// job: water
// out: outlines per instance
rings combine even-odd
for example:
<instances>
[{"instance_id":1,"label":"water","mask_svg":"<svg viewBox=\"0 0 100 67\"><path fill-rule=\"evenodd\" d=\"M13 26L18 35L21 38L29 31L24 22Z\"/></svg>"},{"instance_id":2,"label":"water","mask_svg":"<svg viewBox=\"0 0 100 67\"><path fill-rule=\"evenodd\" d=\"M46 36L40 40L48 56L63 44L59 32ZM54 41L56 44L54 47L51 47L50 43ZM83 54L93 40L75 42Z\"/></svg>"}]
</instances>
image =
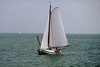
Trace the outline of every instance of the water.
<instances>
[{"instance_id":1,"label":"water","mask_svg":"<svg viewBox=\"0 0 100 67\"><path fill-rule=\"evenodd\" d=\"M40 39L41 42L42 38L42 34L0 34L0 67L100 67L100 34L96 35L97 34L92 35L86 34L68 34L67 36L70 46L65 48L62 48L62 53L58 55L38 55L37 50L39 47L38 42L36 38L36 35L39 35Z\"/></svg>"}]
</instances>

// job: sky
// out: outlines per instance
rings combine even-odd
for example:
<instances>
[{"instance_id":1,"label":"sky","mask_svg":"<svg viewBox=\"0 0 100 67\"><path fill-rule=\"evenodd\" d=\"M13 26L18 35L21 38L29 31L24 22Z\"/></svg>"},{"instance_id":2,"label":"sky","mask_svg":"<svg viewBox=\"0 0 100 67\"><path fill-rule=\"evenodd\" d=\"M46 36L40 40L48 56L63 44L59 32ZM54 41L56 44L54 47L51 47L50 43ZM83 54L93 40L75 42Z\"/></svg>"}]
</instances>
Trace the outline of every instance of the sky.
<instances>
[{"instance_id":1,"label":"sky","mask_svg":"<svg viewBox=\"0 0 100 67\"><path fill-rule=\"evenodd\" d=\"M78 34L100 34L100 0L0 0L0 33L19 33L17 32L24 33L43 33L46 25L48 16L49 8L49 1L51 1L52 6L52 10L55 7L59 7L61 16L62 18L63 24L65 31L65 33Z\"/></svg>"}]
</instances>

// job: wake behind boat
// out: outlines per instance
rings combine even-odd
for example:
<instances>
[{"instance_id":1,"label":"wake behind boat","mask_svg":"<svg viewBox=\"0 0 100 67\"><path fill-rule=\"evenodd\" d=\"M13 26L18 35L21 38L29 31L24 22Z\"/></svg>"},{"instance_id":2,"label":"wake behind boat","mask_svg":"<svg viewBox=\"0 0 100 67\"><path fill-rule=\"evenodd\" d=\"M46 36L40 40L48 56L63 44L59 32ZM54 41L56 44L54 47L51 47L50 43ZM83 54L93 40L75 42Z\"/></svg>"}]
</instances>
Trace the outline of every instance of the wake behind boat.
<instances>
[{"instance_id":1,"label":"wake behind boat","mask_svg":"<svg viewBox=\"0 0 100 67\"><path fill-rule=\"evenodd\" d=\"M42 42L40 46L40 49L38 49L38 53L41 54L57 54L61 53L61 50L56 48L59 47L68 46L69 44L66 37L63 26L60 14L59 9L59 7L55 7L52 11L51 8L51 3L50 6L49 15L45 30L43 37ZM39 42L39 39L37 36L38 40Z\"/></svg>"}]
</instances>

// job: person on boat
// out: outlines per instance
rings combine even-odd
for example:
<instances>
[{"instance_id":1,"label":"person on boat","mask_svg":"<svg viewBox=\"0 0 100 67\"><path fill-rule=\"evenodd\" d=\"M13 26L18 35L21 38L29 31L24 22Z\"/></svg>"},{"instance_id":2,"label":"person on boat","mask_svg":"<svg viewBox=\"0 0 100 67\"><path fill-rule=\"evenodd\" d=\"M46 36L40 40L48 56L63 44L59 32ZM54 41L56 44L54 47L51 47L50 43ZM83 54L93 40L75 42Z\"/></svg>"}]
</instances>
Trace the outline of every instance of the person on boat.
<instances>
[{"instance_id":1,"label":"person on boat","mask_svg":"<svg viewBox=\"0 0 100 67\"><path fill-rule=\"evenodd\" d=\"M50 47L49 50L52 50Z\"/></svg>"},{"instance_id":2,"label":"person on boat","mask_svg":"<svg viewBox=\"0 0 100 67\"><path fill-rule=\"evenodd\" d=\"M60 49L58 49L56 48L55 52L60 53Z\"/></svg>"}]
</instances>

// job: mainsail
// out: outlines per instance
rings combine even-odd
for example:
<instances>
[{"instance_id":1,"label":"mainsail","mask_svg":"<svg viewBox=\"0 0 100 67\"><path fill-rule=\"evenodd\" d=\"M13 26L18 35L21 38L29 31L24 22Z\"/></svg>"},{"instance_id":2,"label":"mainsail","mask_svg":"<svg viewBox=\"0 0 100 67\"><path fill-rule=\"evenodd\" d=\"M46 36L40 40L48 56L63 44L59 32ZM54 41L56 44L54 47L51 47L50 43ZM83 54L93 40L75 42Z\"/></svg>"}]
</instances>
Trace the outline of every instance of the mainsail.
<instances>
[{"instance_id":1,"label":"mainsail","mask_svg":"<svg viewBox=\"0 0 100 67\"><path fill-rule=\"evenodd\" d=\"M63 26L60 14L59 9L57 6L56 8L54 8L51 12L51 16L50 17L52 18L48 18L47 24L45 30L42 41L41 46L42 49L47 49L49 47L56 47L68 46L69 44L66 38L66 37ZM48 34L49 36L48 31L49 29L47 29L50 28L50 33L49 31L50 34L50 36L49 39L50 37L49 42L49 46L48 45ZM49 27L49 23L50 23L50 27ZM50 19L50 22L49 21Z\"/></svg>"}]
</instances>

